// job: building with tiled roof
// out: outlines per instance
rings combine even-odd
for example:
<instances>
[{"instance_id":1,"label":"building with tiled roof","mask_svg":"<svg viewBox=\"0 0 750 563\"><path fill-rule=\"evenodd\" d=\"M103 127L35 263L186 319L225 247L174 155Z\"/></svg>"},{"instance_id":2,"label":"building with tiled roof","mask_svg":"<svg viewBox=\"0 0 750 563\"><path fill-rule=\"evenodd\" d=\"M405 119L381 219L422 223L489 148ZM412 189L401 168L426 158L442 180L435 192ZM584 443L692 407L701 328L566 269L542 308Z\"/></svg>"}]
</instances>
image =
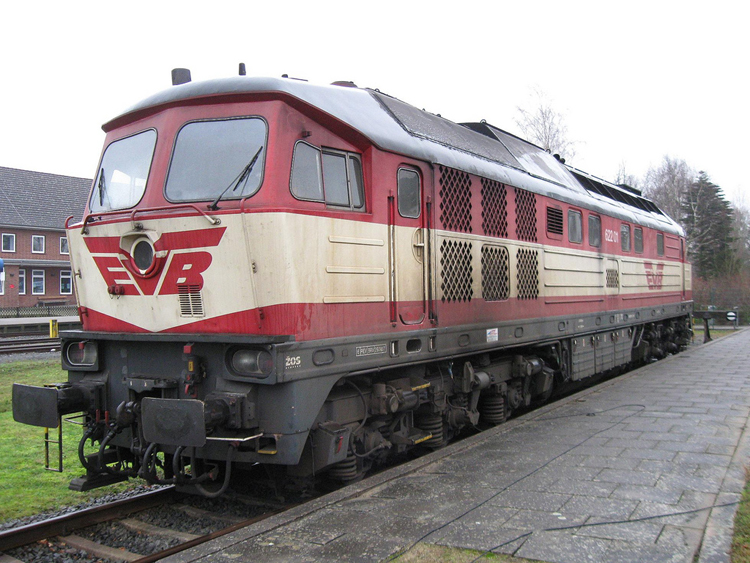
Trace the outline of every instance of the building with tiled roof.
<instances>
[{"instance_id":1,"label":"building with tiled roof","mask_svg":"<svg viewBox=\"0 0 750 563\"><path fill-rule=\"evenodd\" d=\"M72 273L70 268L68 243L64 227L67 217L82 218L91 184L91 179L79 178L10 168L0 167L0 258L3 270L0 285L0 308L13 307L25 307L49 304L75 304Z\"/></svg>"}]
</instances>

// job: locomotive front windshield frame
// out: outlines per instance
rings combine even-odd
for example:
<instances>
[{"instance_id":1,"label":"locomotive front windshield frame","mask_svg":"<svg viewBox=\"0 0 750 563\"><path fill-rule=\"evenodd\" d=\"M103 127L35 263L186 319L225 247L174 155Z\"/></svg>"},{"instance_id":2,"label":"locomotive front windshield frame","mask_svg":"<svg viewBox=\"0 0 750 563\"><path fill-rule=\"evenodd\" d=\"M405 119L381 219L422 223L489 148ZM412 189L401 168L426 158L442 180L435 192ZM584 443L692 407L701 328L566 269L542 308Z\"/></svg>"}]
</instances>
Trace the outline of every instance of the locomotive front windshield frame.
<instances>
[{"instance_id":1,"label":"locomotive front windshield frame","mask_svg":"<svg viewBox=\"0 0 750 563\"><path fill-rule=\"evenodd\" d=\"M192 121L182 126L177 135L165 186L165 198L171 202L188 202L210 200L216 201L249 197L257 193L263 182L268 126L263 118L255 116Z\"/></svg>"},{"instance_id":2,"label":"locomotive front windshield frame","mask_svg":"<svg viewBox=\"0 0 750 563\"><path fill-rule=\"evenodd\" d=\"M130 208L136 205L141 199L145 191L154 153L158 133L153 129L149 129L115 141L109 144L104 152L94 186L89 204L90 212L104 212Z\"/></svg>"}]
</instances>

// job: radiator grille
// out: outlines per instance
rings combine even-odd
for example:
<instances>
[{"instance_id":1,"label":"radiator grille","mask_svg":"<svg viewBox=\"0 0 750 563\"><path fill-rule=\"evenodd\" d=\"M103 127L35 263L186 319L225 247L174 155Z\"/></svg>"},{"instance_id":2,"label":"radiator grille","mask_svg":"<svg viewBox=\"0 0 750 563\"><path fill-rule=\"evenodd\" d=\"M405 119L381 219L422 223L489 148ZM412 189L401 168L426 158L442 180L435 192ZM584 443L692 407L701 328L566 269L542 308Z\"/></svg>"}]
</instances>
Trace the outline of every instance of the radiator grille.
<instances>
[{"instance_id":1,"label":"radiator grille","mask_svg":"<svg viewBox=\"0 0 750 563\"><path fill-rule=\"evenodd\" d=\"M204 317L203 301L199 285L178 285L178 293L180 308L180 317Z\"/></svg>"},{"instance_id":2,"label":"radiator grille","mask_svg":"<svg viewBox=\"0 0 750 563\"><path fill-rule=\"evenodd\" d=\"M619 273L617 269L606 269L606 287L615 289L619 288Z\"/></svg>"},{"instance_id":3,"label":"radiator grille","mask_svg":"<svg viewBox=\"0 0 750 563\"><path fill-rule=\"evenodd\" d=\"M471 187L471 179L468 173L440 166L440 222L443 228L447 230L470 233L472 232L471 222L472 218Z\"/></svg>"},{"instance_id":4,"label":"radiator grille","mask_svg":"<svg viewBox=\"0 0 750 563\"><path fill-rule=\"evenodd\" d=\"M506 187L498 182L482 178L481 182L482 186L481 194L482 200L482 225L485 235L498 237L507 238L508 234L507 203Z\"/></svg>"},{"instance_id":5,"label":"radiator grille","mask_svg":"<svg viewBox=\"0 0 750 563\"><path fill-rule=\"evenodd\" d=\"M463 241L444 240L441 245L440 252L441 280L442 301L470 301L473 296L472 257L472 243Z\"/></svg>"},{"instance_id":6,"label":"radiator grille","mask_svg":"<svg viewBox=\"0 0 750 563\"><path fill-rule=\"evenodd\" d=\"M482 277L482 291L484 300L489 301L493 301L508 300L510 289L509 270L509 253L507 248L501 246L483 245L481 253Z\"/></svg>"},{"instance_id":7,"label":"radiator grille","mask_svg":"<svg viewBox=\"0 0 750 563\"><path fill-rule=\"evenodd\" d=\"M517 253L517 279L518 299L525 300L534 299L538 298L539 292L539 279L538 256L538 251L529 249L519 249Z\"/></svg>"},{"instance_id":8,"label":"radiator grille","mask_svg":"<svg viewBox=\"0 0 750 563\"><path fill-rule=\"evenodd\" d=\"M531 242L537 242L536 198L534 193L519 189L515 189L516 219L516 234L519 240Z\"/></svg>"},{"instance_id":9,"label":"radiator grille","mask_svg":"<svg viewBox=\"0 0 750 563\"><path fill-rule=\"evenodd\" d=\"M561 209L552 207L547 207L547 232L551 234L562 235L563 233L563 213Z\"/></svg>"}]
</instances>

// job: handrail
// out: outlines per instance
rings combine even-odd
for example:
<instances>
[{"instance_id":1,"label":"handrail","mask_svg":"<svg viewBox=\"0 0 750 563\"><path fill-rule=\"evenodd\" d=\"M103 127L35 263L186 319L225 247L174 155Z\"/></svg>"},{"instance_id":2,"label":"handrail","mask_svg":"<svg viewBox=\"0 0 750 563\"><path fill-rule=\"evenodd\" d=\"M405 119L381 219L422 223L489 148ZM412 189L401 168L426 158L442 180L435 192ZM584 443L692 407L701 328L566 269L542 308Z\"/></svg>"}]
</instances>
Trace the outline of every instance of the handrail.
<instances>
[{"instance_id":1,"label":"handrail","mask_svg":"<svg viewBox=\"0 0 750 563\"><path fill-rule=\"evenodd\" d=\"M81 234L85 234L85 230L88 223L94 216L114 216L129 213L131 223L135 223L135 216L139 213L148 213L158 211L169 211L177 209L186 208L194 210L208 220L210 224L215 225L221 224L221 220L208 215L205 211L201 210L197 205L188 203L174 205L145 208L136 208L131 211L125 210L115 210L96 213L90 213L85 216L81 229ZM70 218L66 222L67 229L67 222Z\"/></svg>"}]
</instances>

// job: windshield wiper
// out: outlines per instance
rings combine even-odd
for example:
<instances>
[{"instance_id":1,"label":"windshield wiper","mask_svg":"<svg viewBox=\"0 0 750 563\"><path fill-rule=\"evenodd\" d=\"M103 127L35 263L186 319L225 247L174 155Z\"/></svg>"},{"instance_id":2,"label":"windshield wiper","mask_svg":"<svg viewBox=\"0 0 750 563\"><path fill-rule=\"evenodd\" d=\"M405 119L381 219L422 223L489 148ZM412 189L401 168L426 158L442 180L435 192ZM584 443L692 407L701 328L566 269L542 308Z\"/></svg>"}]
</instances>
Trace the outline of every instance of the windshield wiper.
<instances>
[{"instance_id":1,"label":"windshield wiper","mask_svg":"<svg viewBox=\"0 0 750 563\"><path fill-rule=\"evenodd\" d=\"M234 187L232 191L236 191L240 184L248 178L263 148L262 144L248 164L244 167L238 176L230 182L230 183L207 208L214 211L218 209L218 203L230 188Z\"/></svg>"},{"instance_id":2,"label":"windshield wiper","mask_svg":"<svg viewBox=\"0 0 750 563\"><path fill-rule=\"evenodd\" d=\"M106 189L106 185L104 176L105 172L103 166L100 170L99 180L98 181L99 199L100 207L103 207L104 196L104 192Z\"/></svg>"}]
</instances>

